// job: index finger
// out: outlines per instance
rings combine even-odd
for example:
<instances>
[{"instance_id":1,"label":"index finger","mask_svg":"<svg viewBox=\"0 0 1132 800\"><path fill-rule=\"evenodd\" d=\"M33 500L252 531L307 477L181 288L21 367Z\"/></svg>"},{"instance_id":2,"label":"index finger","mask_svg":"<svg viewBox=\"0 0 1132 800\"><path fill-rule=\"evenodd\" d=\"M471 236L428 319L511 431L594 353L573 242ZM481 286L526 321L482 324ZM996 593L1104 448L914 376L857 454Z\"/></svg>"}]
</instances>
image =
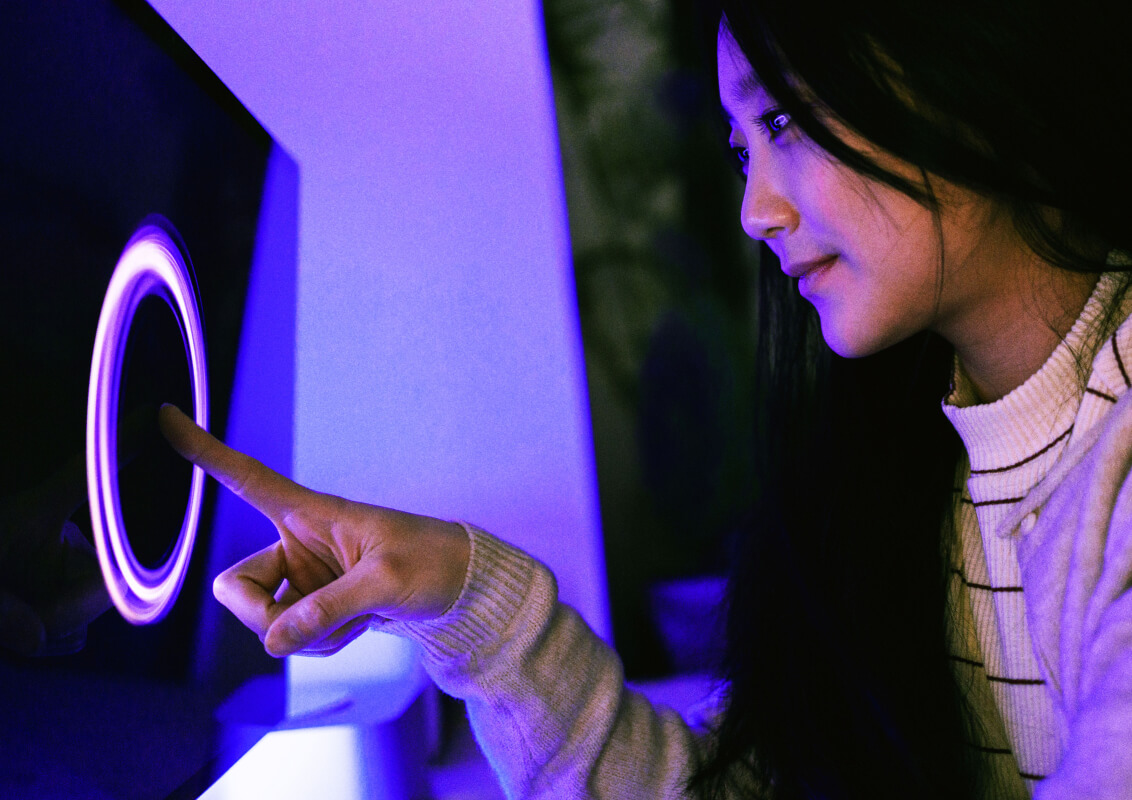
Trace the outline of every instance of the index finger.
<instances>
[{"instance_id":1,"label":"index finger","mask_svg":"<svg viewBox=\"0 0 1132 800\"><path fill-rule=\"evenodd\" d=\"M159 426L163 435L180 455L200 467L239 497L273 520L278 519L298 505L309 490L272 470L253 458L229 447L200 427L174 405L164 404L159 411Z\"/></svg>"}]
</instances>

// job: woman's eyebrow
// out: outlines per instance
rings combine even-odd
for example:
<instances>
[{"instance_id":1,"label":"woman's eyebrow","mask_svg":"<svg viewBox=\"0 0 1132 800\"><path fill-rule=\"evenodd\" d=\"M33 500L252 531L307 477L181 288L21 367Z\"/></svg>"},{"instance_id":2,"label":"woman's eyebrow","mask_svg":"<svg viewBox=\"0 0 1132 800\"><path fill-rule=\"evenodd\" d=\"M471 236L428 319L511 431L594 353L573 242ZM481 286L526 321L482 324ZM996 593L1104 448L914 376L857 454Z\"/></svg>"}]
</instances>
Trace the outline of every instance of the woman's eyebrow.
<instances>
[{"instance_id":1,"label":"woman's eyebrow","mask_svg":"<svg viewBox=\"0 0 1132 800\"><path fill-rule=\"evenodd\" d=\"M742 95L746 100L761 93L766 94L765 86L753 71L747 71L742 77L739 83L739 87Z\"/></svg>"},{"instance_id":2,"label":"woman's eyebrow","mask_svg":"<svg viewBox=\"0 0 1132 800\"><path fill-rule=\"evenodd\" d=\"M740 77L734 91L728 93L728 99L738 102L750 101L761 96L764 97L769 96L766 90L764 83L756 76L754 72L747 69Z\"/></svg>"},{"instance_id":3,"label":"woman's eyebrow","mask_svg":"<svg viewBox=\"0 0 1132 800\"><path fill-rule=\"evenodd\" d=\"M742 102L752 100L759 96L767 97L765 86L753 71L748 70L743 74L738 83L738 91L730 96L733 102ZM735 117L727 107L727 101L721 97L719 112L724 122L730 124L734 123Z\"/></svg>"}]
</instances>

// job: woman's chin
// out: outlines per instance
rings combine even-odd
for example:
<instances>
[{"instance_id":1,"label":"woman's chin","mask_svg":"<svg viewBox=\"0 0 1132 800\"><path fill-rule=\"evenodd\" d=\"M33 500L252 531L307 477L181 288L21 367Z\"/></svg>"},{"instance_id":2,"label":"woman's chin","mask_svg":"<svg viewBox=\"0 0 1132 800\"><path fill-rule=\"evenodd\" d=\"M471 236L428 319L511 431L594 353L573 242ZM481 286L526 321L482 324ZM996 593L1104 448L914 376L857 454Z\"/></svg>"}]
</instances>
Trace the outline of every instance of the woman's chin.
<instances>
[{"instance_id":1,"label":"woman's chin","mask_svg":"<svg viewBox=\"0 0 1132 800\"><path fill-rule=\"evenodd\" d=\"M823 317L821 323L823 339L833 352L844 358L860 358L873 355L897 343L907 337L893 336L878 336L875 332L864 330L858 327L843 327L832 324Z\"/></svg>"}]
</instances>

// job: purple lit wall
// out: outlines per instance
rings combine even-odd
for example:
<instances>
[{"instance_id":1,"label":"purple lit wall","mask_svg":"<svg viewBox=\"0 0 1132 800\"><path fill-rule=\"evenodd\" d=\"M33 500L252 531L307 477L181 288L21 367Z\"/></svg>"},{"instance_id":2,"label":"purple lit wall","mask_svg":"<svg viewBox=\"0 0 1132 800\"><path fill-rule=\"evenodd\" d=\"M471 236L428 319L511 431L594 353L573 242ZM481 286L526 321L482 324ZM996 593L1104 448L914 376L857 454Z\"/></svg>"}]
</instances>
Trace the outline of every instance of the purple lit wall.
<instances>
[{"instance_id":1,"label":"purple lit wall","mask_svg":"<svg viewBox=\"0 0 1132 800\"><path fill-rule=\"evenodd\" d=\"M534 0L496 2L386 3L343 0L309 3L256 0L153 0L153 5L299 162L301 187L294 477L315 488L382 505L475 522L537 555L555 569L565 598L607 639L609 628L588 412L552 100L540 9Z\"/></svg>"}]
</instances>

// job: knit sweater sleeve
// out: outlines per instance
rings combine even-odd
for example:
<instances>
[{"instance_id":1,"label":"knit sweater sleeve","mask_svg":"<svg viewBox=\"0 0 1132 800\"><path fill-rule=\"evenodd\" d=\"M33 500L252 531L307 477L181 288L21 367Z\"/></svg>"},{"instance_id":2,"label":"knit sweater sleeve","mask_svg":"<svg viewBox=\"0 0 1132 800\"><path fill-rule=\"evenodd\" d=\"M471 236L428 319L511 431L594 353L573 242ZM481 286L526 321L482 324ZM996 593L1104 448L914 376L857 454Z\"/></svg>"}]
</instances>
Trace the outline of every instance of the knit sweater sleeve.
<instances>
[{"instance_id":1,"label":"knit sweater sleeve","mask_svg":"<svg viewBox=\"0 0 1132 800\"><path fill-rule=\"evenodd\" d=\"M1059 607L1058 650L1050 652L1049 662L1057 666L1051 676L1064 720L1065 751L1056 771L1034 791L1036 800L1124 800L1132 795L1132 476L1127 475L1132 437L1132 415L1125 414L1121 458L1101 458L1088 465L1091 483L1079 491L1081 511L1063 547L1050 549L1044 554L1062 561L1067 576ZM1043 512L1043 517L1058 515L1061 497L1055 496ZM1111 448L1101 448L1101 455L1109 455ZM1065 489L1078 488L1071 481ZM1114 476L1124 474L1123 483Z\"/></svg>"},{"instance_id":2,"label":"knit sweater sleeve","mask_svg":"<svg viewBox=\"0 0 1132 800\"><path fill-rule=\"evenodd\" d=\"M465 700L473 731L509 798L614 798L624 800L686 797L683 787L700 747L700 740L674 711L654 709L644 698L624 687L622 666L614 651L592 632L574 609L558 601L555 578L545 566L517 549L474 527L466 526L471 540L471 558L465 585L457 602L440 618L425 622L384 624L382 630L412 638L422 646L425 668L443 692Z\"/></svg>"},{"instance_id":3,"label":"knit sweater sleeve","mask_svg":"<svg viewBox=\"0 0 1132 800\"><path fill-rule=\"evenodd\" d=\"M1057 709L1062 752L1057 769L1035 787L1034 800L1125 800L1132 795L1132 394L1126 394L1106 418L1089 430L1003 523L998 535L1019 537L1019 556L1026 593L1027 619L1033 635L1034 652Z\"/></svg>"}]
</instances>

